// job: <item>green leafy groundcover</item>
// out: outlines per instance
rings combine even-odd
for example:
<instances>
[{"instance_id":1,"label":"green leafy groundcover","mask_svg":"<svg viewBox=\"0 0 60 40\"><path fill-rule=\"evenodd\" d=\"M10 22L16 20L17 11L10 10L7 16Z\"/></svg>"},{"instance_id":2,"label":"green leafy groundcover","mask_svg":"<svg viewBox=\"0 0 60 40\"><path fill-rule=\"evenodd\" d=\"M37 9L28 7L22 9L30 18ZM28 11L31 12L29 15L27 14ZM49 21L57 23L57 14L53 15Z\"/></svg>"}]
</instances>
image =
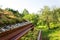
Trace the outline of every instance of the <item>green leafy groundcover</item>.
<instances>
[{"instance_id":1,"label":"green leafy groundcover","mask_svg":"<svg viewBox=\"0 0 60 40\"><path fill-rule=\"evenodd\" d=\"M37 40L38 35L38 31L41 30L42 30L42 40L60 40L60 27L55 29L54 28L49 30L45 28L42 28L38 27L40 28L35 27L34 30L35 31L30 31L24 36L19 40Z\"/></svg>"}]
</instances>

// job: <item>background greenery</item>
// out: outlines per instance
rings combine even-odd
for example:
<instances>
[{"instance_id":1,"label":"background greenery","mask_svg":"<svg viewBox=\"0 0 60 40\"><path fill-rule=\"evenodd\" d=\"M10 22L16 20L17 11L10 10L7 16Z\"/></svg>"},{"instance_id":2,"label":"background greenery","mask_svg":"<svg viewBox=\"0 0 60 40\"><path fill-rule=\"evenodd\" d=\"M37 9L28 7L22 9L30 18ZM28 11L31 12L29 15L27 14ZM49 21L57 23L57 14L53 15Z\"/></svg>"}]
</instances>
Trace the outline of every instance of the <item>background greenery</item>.
<instances>
[{"instance_id":1,"label":"background greenery","mask_svg":"<svg viewBox=\"0 0 60 40\"><path fill-rule=\"evenodd\" d=\"M27 32L29 33L20 39L23 40L36 40L38 35L38 31L41 30L42 30L42 40L60 40L60 8L52 8L52 9L47 6L43 6L45 7L40 10L39 11L37 14L33 13L31 14L27 11L29 10L24 9L22 14L24 14L23 18L30 21L31 22L35 25L34 31Z\"/></svg>"},{"instance_id":2,"label":"background greenery","mask_svg":"<svg viewBox=\"0 0 60 40\"><path fill-rule=\"evenodd\" d=\"M27 9L24 9L22 13L19 13L18 10L14 10L9 8L3 9L0 8L0 26L12 24L20 22L23 22L24 20L28 20L34 24L35 26L33 31L29 31L28 34L21 38L21 40L36 40L38 35L38 31L41 30L42 30L42 39L45 40L60 40L60 8L50 8L47 6L43 6L45 7L40 10L39 11L39 12L35 14L36 13L29 13Z\"/></svg>"}]
</instances>

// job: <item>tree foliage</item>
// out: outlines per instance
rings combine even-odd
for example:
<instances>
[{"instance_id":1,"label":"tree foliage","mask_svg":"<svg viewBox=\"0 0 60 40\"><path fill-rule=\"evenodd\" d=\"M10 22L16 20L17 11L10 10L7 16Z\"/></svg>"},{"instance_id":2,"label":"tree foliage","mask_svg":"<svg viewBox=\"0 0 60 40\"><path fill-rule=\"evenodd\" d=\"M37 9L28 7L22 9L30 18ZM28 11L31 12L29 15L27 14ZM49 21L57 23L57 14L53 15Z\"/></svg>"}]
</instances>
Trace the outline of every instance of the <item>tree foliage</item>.
<instances>
[{"instance_id":1,"label":"tree foliage","mask_svg":"<svg viewBox=\"0 0 60 40\"><path fill-rule=\"evenodd\" d=\"M16 23L17 22L21 22L23 19L28 20L34 24L34 25L38 25L38 26L42 25L46 25L48 28L49 30L51 28L51 24L54 24L56 26L60 26L57 24L60 24L60 8L54 8L52 9L47 6L43 6L45 7L41 9L39 13L40 14L37 14L33 13L31 15L27 9L24 9L22 13L19 13L18 10L14 10L9 8L3 9L0 8L0 23L1 25L5 23L8 24Z\"/></svg>"},{"instance_id":2,"label":"tree foliage","mask_svg":"<svg viewBox=\"0 0 60 40\"><path fill-rule=\"evenodd\" d=\"M24 10L22 15L24 16L22 17L32 22L33 24L38 25L46 25L48 28L49 30L51 28L51 24L55 24L53 25L57 26L55 25L59 26L57 25L60 21L60 8L55 8L51 9L47 6L44 6L43 10L42 8L41 11L40 10L39 14L33 14L35 13L30 14L26 15L28 14L24 14L29 12L24 12Z\"/></svg>"}]
</instances>

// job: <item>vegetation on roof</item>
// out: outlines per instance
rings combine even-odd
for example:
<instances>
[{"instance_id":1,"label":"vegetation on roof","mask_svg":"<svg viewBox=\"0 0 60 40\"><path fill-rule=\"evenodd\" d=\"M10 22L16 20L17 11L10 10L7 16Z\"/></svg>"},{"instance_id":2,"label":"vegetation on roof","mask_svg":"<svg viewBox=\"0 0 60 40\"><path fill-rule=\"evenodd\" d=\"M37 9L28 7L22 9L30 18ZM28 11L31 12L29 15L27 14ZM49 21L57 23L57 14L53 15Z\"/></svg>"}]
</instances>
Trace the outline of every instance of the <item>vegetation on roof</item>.
<instances>
[{"instance_id":1,"label":"vegetation on roof","mask_svg":"<svg viewBox=\"0 0 60 40\"><path fill-rule=\"evenodd\" d=\"M23 18L22 18L20 13L17 11L9 8L3 9L0 8L0 26L8 25L11 24L23 22Z\"/></svg>"}]
</instances>

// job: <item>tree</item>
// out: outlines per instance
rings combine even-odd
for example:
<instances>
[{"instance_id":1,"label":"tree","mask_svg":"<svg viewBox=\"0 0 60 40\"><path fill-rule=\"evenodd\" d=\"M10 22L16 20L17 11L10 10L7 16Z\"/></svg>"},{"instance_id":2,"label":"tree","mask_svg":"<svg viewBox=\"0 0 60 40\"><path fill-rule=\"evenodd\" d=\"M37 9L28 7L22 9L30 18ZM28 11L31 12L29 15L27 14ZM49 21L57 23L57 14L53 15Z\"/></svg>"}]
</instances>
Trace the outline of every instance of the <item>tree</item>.
<instances>
[{"instance_id":1,"label":"tree","mask_svg":"<svg viewBox=\"0 0 60 40\"><path fill-rule=\"evenodd\" d=\"M33 13L31 14L29 14L22 17L27 20L28 20L34 24L35 25L37 25L38 19L38 15L37 15Z\"/></svg>"},{"instance_id":2,"label":"tree","mask_svg":"<svg viewBox=\"0 0 60 40\"><path fill-rule=\"evenodd\" d=\"M50 25L49 25L51 21L52 17L51 19L51 15L50 8L47 6L45 6L44 9L41 10L42 12L41 16L42 14L41 18L40 16L41 20L43 20L43 24L46 24L48 28L49 29L50 29Z\"/></svg>"},{"instance_id":3,"label":"tree","mask_svg":"<svg viewBox=\"0 0 60 40\"><path fill-rule=\"evenodd\" d=\"M52 12L53 12L53 21L56 23L60 22L59 21L60 9L60 8L54 8Z\"/></svg>"},{"instance_id":4,"label":"tree","mask_svg":"<svg viewBox=\"0 0 60 40\"><path fill-rule=\"evenodd\" d=\"M30 14L29 13L27 9L24 9L22 15L23 16Z\"/></svg>"}]
</instances>

